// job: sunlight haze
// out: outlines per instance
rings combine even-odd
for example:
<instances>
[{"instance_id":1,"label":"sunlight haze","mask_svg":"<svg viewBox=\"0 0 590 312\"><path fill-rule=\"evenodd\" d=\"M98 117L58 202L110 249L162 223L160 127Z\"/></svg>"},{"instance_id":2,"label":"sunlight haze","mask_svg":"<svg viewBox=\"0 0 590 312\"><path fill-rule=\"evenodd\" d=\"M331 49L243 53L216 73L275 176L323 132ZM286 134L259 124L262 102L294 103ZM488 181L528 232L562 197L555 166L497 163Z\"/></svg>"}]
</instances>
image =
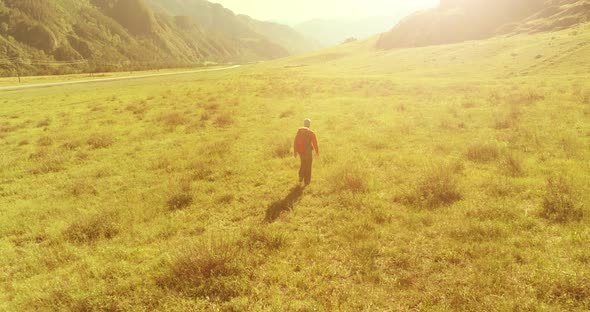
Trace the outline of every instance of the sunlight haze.
<instances>
[{"instance_id":1,"label":"sunlight haze","mask_svg":"<svg viewBox=\"0 0 590 312\"><path fill-rule=\"evenodd\" d=\"M436 0L401 0L395 1L373 0L349 0L345 1L331 0L316 1L312 0L286 1L264 0L217 0L217 2L232 10L237 14L245 14L258 19L267 20L274 20L294 22L299 22L314 18L353 18L374 16L389 15L394 14L398 11L410 12L433 7L437 5L440 1Z\"/></svg>"},{"instance_id":2,"label":"sunlight haze","mask_svg":"<svg viewBox=\"0 0 590 312\"><path fill-rule=\"evenodd\" d=\"M0 0L0 311L329 311L590 311L590 37L590 0Z\"/></svg>"}]
</instances>

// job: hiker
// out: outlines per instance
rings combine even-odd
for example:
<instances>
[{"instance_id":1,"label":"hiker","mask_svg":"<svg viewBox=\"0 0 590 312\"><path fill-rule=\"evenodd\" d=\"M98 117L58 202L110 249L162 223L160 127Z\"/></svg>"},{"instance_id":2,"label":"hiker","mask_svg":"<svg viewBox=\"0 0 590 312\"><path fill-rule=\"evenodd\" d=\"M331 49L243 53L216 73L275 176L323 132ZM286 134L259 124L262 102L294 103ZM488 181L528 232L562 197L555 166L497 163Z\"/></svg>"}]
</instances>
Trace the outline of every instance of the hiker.
<instances>
[{"instance_id":1,"label":"hiker","mask_svg":"<svg viewBox=\"0 0 590 312\"><path fill-rule=\"evenodd\" d=\"M311 181L313 155L312 154L314 150L317 158L319 155L319 150L316 135L310 128L311 124L311 119L306 119L304 122L304 127L300 128L298 131L294 141L294 157L300 156L301 162L301 166L299 172L299 182L305 182L305 185L309 185Z\"/></svg>"}]
</instances>

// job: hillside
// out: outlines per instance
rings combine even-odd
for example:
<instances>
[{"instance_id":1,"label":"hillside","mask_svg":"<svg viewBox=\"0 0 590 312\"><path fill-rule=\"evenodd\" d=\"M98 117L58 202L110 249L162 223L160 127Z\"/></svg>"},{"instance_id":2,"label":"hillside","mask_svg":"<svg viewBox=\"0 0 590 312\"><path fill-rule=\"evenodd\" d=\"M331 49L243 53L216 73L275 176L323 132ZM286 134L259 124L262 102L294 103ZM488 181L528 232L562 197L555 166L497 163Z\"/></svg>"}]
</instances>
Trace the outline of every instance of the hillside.
<instances>
[{"instance_id":1,"label":"hillside","mask_svg":"<svg viewBox=\"0 0 590 312\"><path fill-rule=\"evenodd\" d=\"M435 9L419 12L403 20L390 31L382 35L377 44L379 48L387 49L405 47L417 47L489 38L497 34L502 34L512 32L528 32L560 30L590 20L590 1L584 0L525 0L521 1L503 0L450 0L442 1L439 7Z\"/></svg>"},{"instance_id":2,"label":"hillside","mask_svg":"<svg viewBox=\"0 0 590 312\"><path fill-rule=\"evenodd\" d=\"M527 18L521 22L506 25L499 31L504 33L513 32L519 33L526 32L539 32L560 30L568 28L578 24L590 21L590 1L568 0L548 1L541 11L540 10Z\"/></svg>"},{"instance_id":3,"label":"hillside","mask_svg":"<svg viewBox=\"0 0 590 312\"><path fill-rule=\"evenodd\" d=\"M16 62L22 75L46 73L51 74L84 71L89 72L185 66L205 62L245 62L270 59L287 56L290 52L283 47L284 41L276 42L271 38L255 34L230 11L220 6L200 1L216 10L204 12L208 21L179 14L169 14L154 9L143 0L66 0L44 1L22 0L1 0L0 8L0 76L16 75ZM274 32L276 27L271 25L268 32ZM234 36L238 32L244 36Z\"/></svg>"},{"instance_id":4,"label":"hillside","mask_svg":"<svg viewBox=\"0 0 590 312\"><path fill-rule=\"evenodd\" d=\"M271 42L278 45L290 53L294 54L298 53L307 52L317 49L318 45L289 27L275 23L259 21L243 15L236 15L230 10L218 4L203 0L148 0L153 6L164 12L167 12L172 15L186 15L191 17L206 29L211 32L216 33L223 33L240 42L247 43L251 45L258 45L261 49L265 49Z\"/></svg>"},{"instance_id":5,"label":"hillside","mask_svg":"<svg viewBox=\"0 0 590 312\"><path fill-rule=\"evenodd\" d=\"M311 36L305 36L301 33L288 26L277 23L259 21L245 15L239 15L238 18L256 32L268 38L284 47L292 54L301 54L317 50L322 46L318 41L313 40Z\"/></svg>"},{"instance_id":6,"label":"hillside","mask_svg":"<svg viewBox=\"0 0 590 312\"><path fill-rule=\"evenodd\" d=\"M557 31L497 36L489 39L425 47L384 50L375 48L377 38L345 44L309 54L244 66L234 71L79 85L1 93L0 109L0 311L588 311L590 307L590 80L590 22ZM319 140L320 156L314 160L312 184L304 189L297 181L298 160L293 158L293 137L305 118L310 118Z\"/></svg>"},{"instance_id":7,"label":"hillside","mask_svg":"<svg viewBox=\"0 0 590 312\"><path fill-rule=\"evenodd\" d=\"M492 78L497 79L527 79L528 76L561 75L566 72L575 76L583 76L590 72L590 62L586 55L590 55L590 22L562 30L557 37L555 32L529 33L521 33L510 36L498 36L484 40L427 46L416 48L382 49L376 47L380 36L375 36L366 40L351 43L304 55L294 56L279 60L267 65L275 69L284 68L308 74L324 73L329 74L336 74L341 71L368 76L390 74L401 79L417 80L424 79L455 79L465 76L474 79Z\"/></svg>"}]
</instances>

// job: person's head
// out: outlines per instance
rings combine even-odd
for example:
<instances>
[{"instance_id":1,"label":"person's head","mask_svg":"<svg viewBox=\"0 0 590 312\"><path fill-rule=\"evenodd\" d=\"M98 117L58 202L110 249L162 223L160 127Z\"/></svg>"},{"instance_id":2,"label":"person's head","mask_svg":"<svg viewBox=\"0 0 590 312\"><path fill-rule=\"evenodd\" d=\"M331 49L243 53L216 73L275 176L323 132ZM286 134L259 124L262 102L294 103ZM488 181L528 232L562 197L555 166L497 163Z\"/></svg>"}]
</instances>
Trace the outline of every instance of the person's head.
<instances>
[{"instance_id":1,"label":"person's head","mask_svg":"<svg viewBox=\"0 0 590 312\"><path fill-rule=\"evenodd\" d=\"M311 121L310 119L306 119L304 122L304 127L309 128L311 125Z\"/></svg>"}]
</instances>

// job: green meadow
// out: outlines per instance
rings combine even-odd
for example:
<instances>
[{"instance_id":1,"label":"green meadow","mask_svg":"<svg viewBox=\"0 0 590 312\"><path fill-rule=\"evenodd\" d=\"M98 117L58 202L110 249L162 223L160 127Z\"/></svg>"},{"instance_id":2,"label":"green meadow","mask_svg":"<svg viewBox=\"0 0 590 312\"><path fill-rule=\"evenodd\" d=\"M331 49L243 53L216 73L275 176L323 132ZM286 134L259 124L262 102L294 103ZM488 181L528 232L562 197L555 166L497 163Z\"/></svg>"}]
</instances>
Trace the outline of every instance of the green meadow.
<instances>
[{"instance_id":1,"label":"green meadow","mask_svg":"<svg viewBox=\"0 0 590 312\"><path fill-rule=\"evenodd\" d=\"M316 53L215 72L6 92L0 92L0 311L155 311L460 311L587 311L590 307L590 79L590 26L586 24L562 32L514 36L425 48L381 51L373 49L376 39L351 43ZM298 161L292 156L292 139L305 118L311 118L319 140L321 156L315 160L312 185L304 189L297 182Z\"/></svg>"}]
</instances>

